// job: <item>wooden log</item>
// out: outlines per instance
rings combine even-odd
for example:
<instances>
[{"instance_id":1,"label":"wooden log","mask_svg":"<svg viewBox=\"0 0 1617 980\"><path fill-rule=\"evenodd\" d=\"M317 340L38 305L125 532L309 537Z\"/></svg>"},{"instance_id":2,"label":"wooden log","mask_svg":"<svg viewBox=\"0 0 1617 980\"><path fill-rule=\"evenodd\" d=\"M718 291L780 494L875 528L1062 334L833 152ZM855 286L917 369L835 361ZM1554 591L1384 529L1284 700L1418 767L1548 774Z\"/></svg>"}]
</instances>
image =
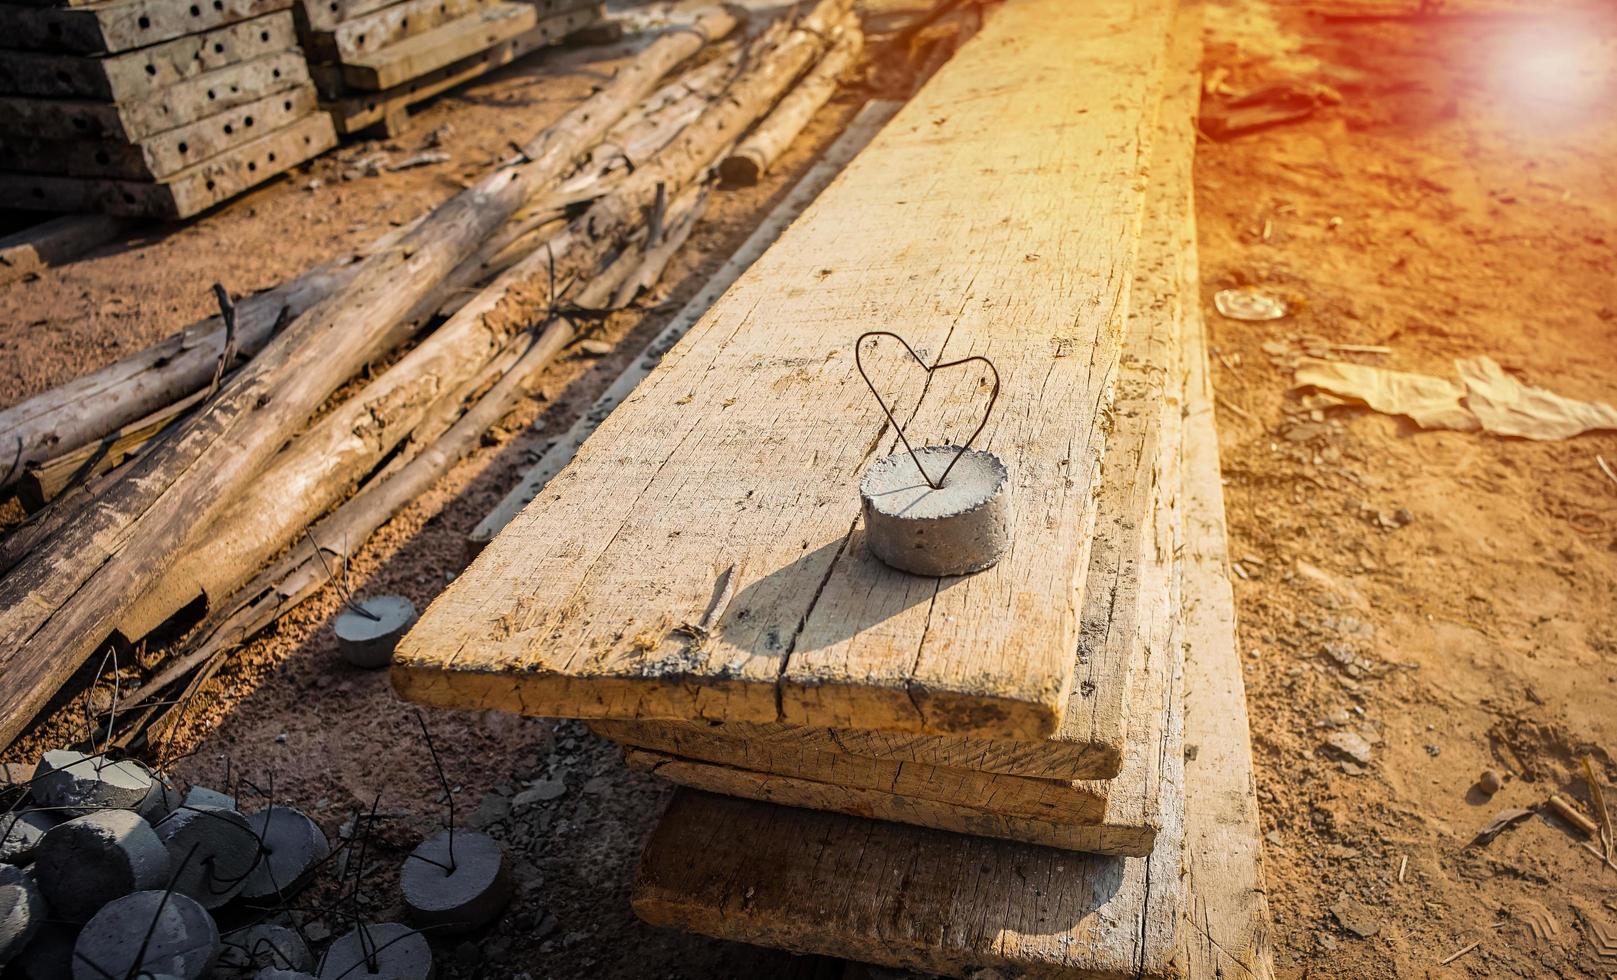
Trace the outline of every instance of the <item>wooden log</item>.
<instances>
[{"instance_id":1,"label":"wooden log","mask_svg":"<svg viewBox=\"0 0 1617 980\"><path fill-rule=\"evenodd\" d=\"M170 0L109 0L81 8L23 7L0 4L0 36L5 38L7 47L53 51L75 51L87 54L114 53L166 41L289 8L293 0L211 0L207 3L181 4Z\"/></svg>"},{"instance_id":2,"label":"wooden log","mask_svg":"<svg viewBox=\"0 0 1617 980\"><path fill-rule=\"evenodd\" d=\"M194 527L183 556L130 606L120 621L119 632L130 640L144 635L201 594L215 601L232 593L302 528L350 491L350 486L410 432L440 395L477 372L522 326L548 314L551 302L550 286L593 271L611 251L642 226L641 207L650 204L658 183L676 196L724 151L736 126L734 106L748 107L746 96L722 90L723 75L714 80L717 102L658 154L642 163L635 175L547 245L511 267L462 306L451 319L361 392L306 432L212 522ZM795 57L800 45L781 55L772 53L756 75L773 73L780 57ZM589 216L605 212L611 220L591 222Z\"/></svg>"},{"instance_id":3,"label":"wooden log","mask_svg":"<svg viewBox=\"0 0 1617 980\"><path fill-rule=\"evenodd\" d=\"M896 112L900 103L873 99L744 242L677 313L623 373L561 437L553 441L500 502L467 537L468 554L474 556L517 515L572 458L601 422L623 402L661 359L805 209Z\"/></svg>"},{"instance_id":4,"label":"wooden log","mask_svg":"<svg viewBox=\"0 0 1617 980\"><path fill-rule=\"evenodd\" d=\"M310 82L302 53L293 49L207 71L126 103L110 103L73 99L44 99L20 96L0 97L0 131L27 133L37 139L97 139L132 142L206 118L211 115Z\"/></svg>"},{"instance_id":5,"label":"wooden log","mask_svg":"<svg viewBox=\"0 0 1617 980\"><path fill-rule=\"evenodd\" d=\"M304 84L148 137L134 143L24 139L8 140L0 149L0 170L77 177L105 177L137 181L163 180L311 115L316 109L316 94L312 85Z\"/></svg>"},{"instance_id":6,"label":"wooden log","mask_svg":"<svg viewBox=\"0 0 1617 980\"><path fill-rule=\"evenodd\" d=\"M107 214L177 220L197 214L325 152L336 144L336 133L329 117L316 112L196 164L154 183L102 178L56 177L34 174L14 174L0 184L0 206L59 211L100 211Z\"/></svg>"},{"instance_id":7,"label":"wooden log","mask_svg":"<svg viewBox=\"0 0 1617 980\"><path fill-rule=\"evenodd\" d=\"M127 221L102 215L76 214L52 219L10 235L0 237L0 286L37 275L48 268L66 263L123 234L130 226ZM9 446L12 440L5 438L5 425L0 422L0 446ZM0 478L0 488L9 483L8 479ZM0 420L7 414L0 410Z\"/></svg>"},{"instance_id":8,"label":"wooden log","mask_svg":"<svg viewBox=\"0 0 1617 980\"><path fill-rule=\"evenodd\" d=\"M1035 2L1007 6L920 94L685 339L547 488L436 602L400 646L393 675L406 696L442 705L490 707L553 716L728 720L1047 739L1063 723L1078 642L1078 591L1088 563L1102 418L1117 354L1140 215L1142 118L1158 100L1165 10ZM881 321L936 358L991 352L1007 385L980 444L1002 454L1015 476L1017 545L996 568L961 581L901 576L864 555L853 488L871 453L897 446L848 356L855 325ZM925 433L970 432L985 404L980 372L934 379ZM905 376L896 361L874 376L889 391ZM1076 278L1050 273L1049 265L1111 270ZM1085 207L1067 207L1073 186L1085 187ZM1121 718L1092 720L1119 738ZM717 623L699 638L688 624ZM1123 667L1104 684L1125 683Z\"/></svg>"},{"instance_id":9,"label":"wooden log","mask_svg":"<svg viewBox=\"0 0 1617 980\"><path fill-rule=\"evenodd\" d=\"M541 188L551 185L628 110L654 89L663 74L735 25L730 13L712 8L693 25L660 37L602 87L523 148L528 162L495 173L441 205L388 252L367 258L348 286L296 320L175 434L134 462L130 476L101 494L92 510L29 554L0 584L0 669L8 679L0 696L0 742L10 742L65 679L101 644L139 593L166 570L192 526L210 519L247 484L323 400L371 355L372 349L461 259Z\"/></svg>"},{"instance_id":10,"label":"wooden log","mask_svg":"<svg viewBox=\"0 0 1617 980\"><path fill-rule=\"evenodd\" d=\"M520 336L502 357L497 371L464 390L441 399L422 428L412 435L411 444L359 492L325 518L283 557L210 615L199 631L159 674L129 696L128 705L136 707L261 630L327 585L329 558L340 563L365 542L377 528L428 491L436 481L477 445L482 436L521 399L530 380L565 346L572 334L571 324L559 319ZM580 302L605 306L617 282L645 261L631 249L581 292ZM670 235L686 236L701 211L698 203ZM472 390L484 392L462 413L464 398ZM345 551L333 546L340 541Z\"/></svg>"},{"instance_id":11,"label":"wooden log","mask_svg":"<svg viewBox=\"0 0 1617 980\"><path fill-rule=\"evenodd\" d=\"M300 0L297 10L306 34L312 33L331 34L339 30L342 25L396 4L399 0ZM534 6L541 16L549 15L563 9L575 0L523 0Z\"/></svg>"},{"instance_id":12,"label":"wooden log","mask_svg":"<svg viewBox=\"0 0 1617 980\"><path fill-rule=\"evenodd\" d=\"M347 96L336 100L328 107L341 133L353 134L385 122L390 115L399 116L408 107L512 62L542 47L556 43L572 32L598 18L599 9L593 7L548 17L533 29L472 56L439 69L383 92Z\"/></svg>"},{"instance_id":13,"label":"wooden log","mask_svg":"<svg viewBox=\"0 0 1617 980\"><path fill-rule=\"evenodd\" d=\"M525 3L495 3L424 33L406 38L380 50L356 55L341 65L344 84L356 89L379 92L405 83L487 50L537 27L540 19L534 9Z\"/></svg>"},{"instance_id":14,"label":"wooden log","mask_svg":"<svg viewBox=\"0 0 1617 980\"><path fill-rule=\"evenodd\" d=\"M61 54L8 51L0 60L0 93L57 98L93 99L111 102L126 102L146 97L205 72L287 50L297 44L291 11L281 11L116 55L97 58Z\"/></svg>"},{"instance_id":15,"label":"wooden log","mask_svg":"<svg viewBox=\"0 0 1617 980\"><path fill-rule=\"evenodd\" d=\"M29 513L38 511L71 485L101 475L120 465L181 416L203 402L206 389L195 392L142 419L123 427L98 443L79 447L58 457L28 467L17 487L18 498Z\"/></svg>"},{"instance_id":16,"label":"wooden log","mask_svg":"<svg viewBox=\"0 0 1617 980\"><path fill-rule=\"evenodd\" d=\"M738 186L755 186L768 169L797 137L813 117L835 93L844 74L858 63L863 50L863 34L856 24L802 82L731 153L720 165L720 177L727 183Z\"/></svg>"}]
</instances>

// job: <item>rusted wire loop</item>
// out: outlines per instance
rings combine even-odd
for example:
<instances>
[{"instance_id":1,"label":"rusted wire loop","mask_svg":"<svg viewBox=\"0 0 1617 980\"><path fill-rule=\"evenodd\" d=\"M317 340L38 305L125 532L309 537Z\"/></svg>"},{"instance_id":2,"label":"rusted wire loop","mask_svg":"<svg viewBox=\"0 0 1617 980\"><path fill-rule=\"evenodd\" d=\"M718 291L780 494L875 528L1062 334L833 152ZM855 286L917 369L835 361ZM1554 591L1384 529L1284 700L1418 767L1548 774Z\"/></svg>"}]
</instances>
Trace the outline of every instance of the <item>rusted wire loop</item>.
<instances>
[{"instance_id":1,"label":"rusted wire loop","mask_svg":"<svg viewBox=\"0 0 1617 980\"><path fill-rule=\"evenodd\" d=\"M938 361L928 366L907 341L898 334L888 331L867 331L857 338L855 344L855 358L856 368L894 428L921 475L932 489L941 489L949 474L986 427L1000 392L1000 376L994 364L986 357L977 355L947 362ZM935 482L926 472L902 427L874 384L863 366L861 352L864 339L880 336L891 337L897 341L929 377L937 371L974 362L982 362L993 373L993 385L988 403L978 426L965 441L954 458ZM928 389L923 389L922 395L916 406L917 411Z\"/></svg>"}]
</instances>

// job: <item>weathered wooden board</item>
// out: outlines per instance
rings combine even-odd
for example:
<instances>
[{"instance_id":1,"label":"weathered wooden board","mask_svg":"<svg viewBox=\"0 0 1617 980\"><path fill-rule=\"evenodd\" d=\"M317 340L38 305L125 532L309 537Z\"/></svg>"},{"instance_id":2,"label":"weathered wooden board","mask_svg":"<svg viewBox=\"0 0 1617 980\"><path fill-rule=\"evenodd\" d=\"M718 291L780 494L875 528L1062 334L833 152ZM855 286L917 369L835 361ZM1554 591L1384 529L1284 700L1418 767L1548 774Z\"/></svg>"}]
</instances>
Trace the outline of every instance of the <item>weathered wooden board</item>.
<instances>
[{"instance_id":1,"label":"weathered wooden board","mask_svg":"<svg viewBox=\"0 0 1617 980\"><path fill-rule=\"evenodd\" d=\"M598 21L602 15L600 4L595 4L569 13L547 17L536 28L470 57L383 92L344 97L327 104L340 133L351 134L382 123L390 117L400 117L407 107L465 83L541 48L559 41L574 31Z\"/></svg>"},{"instance_id":2,"label":"weathered wooden board","mask_svg":"<svg viewBox=\"0 0 1617 980\"><path fill-rule=\"evenodd\" d=\"M289 8L293 0L199 0L193 3L182 0L105 0L94 4L64 8L0 4L0 34L8 48L75 51L85 53L114 53L151 45Z\"/></svg>"},{"instance_id":3,"label":"weathered wooden board","mask_svg":"<svg viewBox=\"0 0 1617 980\"><path fill-rule=\"evenodd\" d=\"M148 180L168 178L209 158L281 128L317 110L313 85L305 84L131 143L104 141L81 141L14 139L0 143L0 170L79 177L108 177L127 180Z\"/></svg>"},{"instance_id":4,"label":"weathered wooden board","mask_svg":"<svg viewBox=\"0 0 1617 980\"><path fill-rule=\"evenodd\" d=\"M342 77L346 85L365 91L382 91L405 83L472 56L534 29L538 24L538 15L532 7L522 2L508 3L495 3L421 34L408 37L379 50L357 54L342 64Z\"/></svg>"},{"instance_id":5,"label":"weathered wooden board","mask_svg":"<svg viewBox=\"0 0 1617 980\"><path fill-rule=\"evenodd\" d=\"M0 238L0 285L35 275L50 267L68 262L88 251L117 237L129 228L129 222L94 214L75 214L53 219Z\"/></svg>"},{"instance_id":6,"label":"weathered wooden board","mask_svg":"<svg viewBox=\"0 0 1617 980\"><path fill-rule=\"evenodd\" d=\"M428 31L450 21L491 5L496 0L403 0L336 25L334 31L315 33L307 39L306 46L312 55L333 60L348 60L379 49L402 39Z\"/></svg>"},{"instance_id":7,"label":"weathered wooden board","mask_svg":"<svg viewBox=\"0 0 1617 980\"><path fill-rule=\"evenodd\" d=\"M301 0L297 10L306 34L332 35L342 29L344 25L398 4L400 0ZM568 10L577 5L576 0L521 0L534 8L541 17Z\"/></svg>"},{"instance_id":8,"label":"weathered wooden board","mask_svg":"<svg viewBox=\"0 0 1617 980\"><path fill-rule=\"evenodd\" d=\"M336 135L330 119L325 113L314 113L288 126L202 162L159 183L14 174L0 181L0 207L41 210L98 211L110 214L175 219L189 217L316 156L336 145Z\"/></svg>"},{"instance_id":9,"label":"weathered wooden board","mask_svg":"<svg viewBox=\"0 0 1617 980\"><path fill-rule=\"evenodd\" d=\"M600 429L574 461L438 601L399 650L394 681L407 696L434 703L491 706L544 715L732 720L1046 738L1063 723L1071 683L1100 449L1138 238L1144 158L1159 92L1167 4L1028 2L1006 6L956 55ZM1012 549L996 568L964 579L926 580L887 570L865 554L857 527L857 475L897 443L851 363L854 336L876 325L900 331L930 358L990 354L1004 379L1003 395L979 443L1008 461L1017 513ZM926 402L911 423L922 440L964 436L985 406L986 372L931 377ZM874 380L910 411L923 382L895 357L872 363ZM1103 682L1126 683L1124 668Z\"/></svg>"},{"instance_id":10,"label":"weathered wooden board","mask_svg":"<svg viewBox=\"0 0 1617 980\"><path fill-rule=\"evenodd\" d=\"M133 142L212 116L218 113L310 82L302 52L293 49L208 71L122 104L74 99L45 99L21 96L0 97L0 131L29 134L38 139L76 140L91 139Z\"/></svg>"},{"instance_id":11,"label":"weathered wooden board","mask_svg":"<svg viewBox=\"0 0 1617 980\"><path fill-rule=\"evenodd\" d=\"M0 58L0 93L60 98L80 98L122 102L141 98L208 71L282 51L297 45L290 11L283 11L117 55L93 58L70 54L8 51Z\"/></svg>"}]
</instances>

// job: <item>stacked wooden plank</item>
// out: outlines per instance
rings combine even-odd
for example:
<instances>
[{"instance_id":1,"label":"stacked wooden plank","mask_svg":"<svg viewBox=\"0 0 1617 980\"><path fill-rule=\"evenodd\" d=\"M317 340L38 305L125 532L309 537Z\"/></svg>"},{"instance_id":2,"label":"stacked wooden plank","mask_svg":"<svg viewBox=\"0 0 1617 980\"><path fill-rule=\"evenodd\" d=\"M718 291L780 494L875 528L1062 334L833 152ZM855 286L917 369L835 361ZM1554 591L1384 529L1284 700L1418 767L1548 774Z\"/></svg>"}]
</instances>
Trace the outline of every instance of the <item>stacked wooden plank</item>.
<instances>
[{"instance_id":1,"label":"stacked wooden plank","mask_svg":"<svg viewBox=\"0 0 1617 980\"><path fill-rule=\"evenodd\" d=\"M408 107L600 22L606 16L602 0L299 0L299 30L324 102L343 134L376 128L391 136L406 125Z\"/></svg>"},{"instance_id":2,"label":"stacked wooden plank","mask_svg":"<svg viewBox=\"0 0 1617 980\"><path fill-rule=\"evenodd\" d=\"M317 110L315 94L294 32L289 0L222 0L194 5L157 0L55 0L49 3L0 4L0 44L12 49L0 54L0 206L171 218L189 217L329 149L336 142L330 119Z\"/></svg>"},{"instance_id":3,"label":"stacked wooden plank","mask_svg":"<svg viewBox=\"0 0 1617 980\"><path fill-rule=\"evenodd\" d=\"M1202 377L1190 182L1200 18L1167 0L1086 4L1024 0L1002 7L615 410L403 641L393 671L402 694L431 703L586 718L636 765L683 785L643 857L634 904L647 920L729 938L958 975L991 968L1023 975L1159 977L1208 963L1264 974L1263 909L1245 720L1221 561L1222 516L1208 491L1209 399L1185 379ZM989 356L1004 384L980 443L1007 462L1015 505L1011 550L996 567L967 577L933 580L896 573L865 553L855 488L862 468L899 445L853 366L853 338L871 328L897 331L933 361ZM981 372L911 377L874 342L864 357L877 387L894 395L912 438L970 432L987 397ZM1222 764L1187 776L1188 737Z\"/></svg>"}]
</instances>

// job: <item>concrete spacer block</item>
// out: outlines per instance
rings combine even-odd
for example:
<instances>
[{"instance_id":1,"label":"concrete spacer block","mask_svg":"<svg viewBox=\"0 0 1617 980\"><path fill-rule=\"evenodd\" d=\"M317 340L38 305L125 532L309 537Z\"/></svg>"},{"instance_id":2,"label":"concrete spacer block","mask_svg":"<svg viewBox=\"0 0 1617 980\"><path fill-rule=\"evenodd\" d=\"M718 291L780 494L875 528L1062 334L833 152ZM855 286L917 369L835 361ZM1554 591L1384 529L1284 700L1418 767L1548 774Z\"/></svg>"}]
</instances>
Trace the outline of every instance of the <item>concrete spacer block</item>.
<instances>
[{"instance_id":1,"label":"concrete spacer block","mask_svg":"<svg viewBox=\"0 0 1617 980\"><path fill-rule=\"evenodd\" d=\"M30 942L9 966L11 971L5 974L8 980L14 972L29 980L70 980L72 973L73 948L81 928L79 923L69 923L53 919L44 923Z\"/></svg>"},{"instance_id":2,"label":"concrete spacer block","mask_svg":"<svg viewBox=\"0 0 1617 980\"><path fill-rule=\"evenodd\" d=\"M983 450L969 450L949 469L960 449L953 446L932 446L916 450L922 466L935 479L949 470L941 488L933 489L906 450L875 461L866 471L860 484L866 544L871 553L887 565L913 574L936 577L962 575L983 570L997 563L1009 546L1012 515L1008 470L996 456Z\"/></svg>"},{"instance_id":3,"label":"concrete spacer block","mask_svg":"<svg viewBox=\"0 0 1617 980\"><path fill-rule=\"evenodd\" d=\"M138 809L152 791L153 776L142 765L131 760L114 761L101 756L88 756L79 752L66 749L47 751L36 768L32 783L33 797L43 806L61 808L74 815L83 815L107 808Z\"/></svg>"},{"instance_id":4,"label":"concrete spacer block","mask_svg":"<svg viewBox=\"0 0 1617 980\"><path fill-rule=\"evenodd\" d=\"M12 961L28 946L43 925L47 915L46 902L31 874L21 869L8 865L0 865L0 967Z\"/></svg>"},{"instance_id":5,"label":"concrete spacer block","mask_svg":"<svg viewBox=\"0 0 1617 980\"><path fill-rule=\"evenodd\" d=\"M373 980L432 980L436 973L430 946L420 932L398 923L365 924L341 936L326 951L318 972L318 980L353 980L357 977L367 977Z\"/></svg>"},{"instance_id":6,"label":"concrete spacer block","mask_svg":"<svg viewBox=\"0 0 1617 980\"><path fill-rule=\"evenodd\" d=\"M218 807L228 809L239 809L235 798L223 793L201 786L193 785L188 789L181 802L181 806L197 806Z\"/></svg>"},{"instance_id":7,"label":"concrete spacer block","mask_svg":"<svg viewBox=\"0 0 1617 980\"><path fill-rule=\"evenodd\" d=\"M158 823L154 828L167 849L174 888L209 909L219 908L240 893L259 860L259 838L244 816L232 809L212 807L182 807Z\"/></svg>"},{"instance_id":8,"label":"concrete spacer block","mask_svg":"<svg viewBox=\"0 0 1617 980\"><path fill-rule=\"evenodd\" d=\"M186 896L169 891L147 889L112 900L91 918L79 935L74 947L73 980L103 980L107 978L167 974L182 980L200 980L210 974L219 951L219 933L211 915L201 905Z\"/></svg>"},{"instance_id":9,"label":"concrete spacer block","mask_svg":"<svg viewBox=\"0 0 1617 980\"><path fill-rule=\"evenodd\" d=\"M134 892L166 885L169 873L168 852L154 830L143 818L128 810L104 810L61 823L46 833L35 851L35 876L56 917L74 921L86 921L108 901Z\"/></svg>"},{"instance_id":10,"label":"concrete spacer block","mask_svg":"<svg viewBox=\"0 0 1617 980\"><path fill-rule=\"evenodd\" d=\"M491 836L474 831L455 829L452 837L447 829L425 840L406 858L400 873L400 887L413 922L434 934L472 931L488 924L501 914L513 895L501 847Z\"/></svg>"},{"instance_id":11,"label":"concrete spacer block","mask_svg":"<svg viewBox=\"0 0 1617 980\"><path fill-rule=\"evenodd\" d=\"M409 599L399 596L376 596L354 603L376 618L372 619L346 607L337 617L334 628L342 656L349 664L366 669L378 669L390 665L397 642L416 620L416 611Z\"/></svg>"},{"instance_id":12,"label":"concrete spacer block","mask_svg":"<svg viewBox=\"0 0 1617 980\"><path fill-rule=\"evenodd\" d=\"M59 823L61 819L49 811L33 810L19 810L0 814L0 862L15 865L24 865L32 861L36 848L46 832Z\"/></svg>"},{"instance_id":13,"label":"concrete spacer block","mask_svg":"<svg viewBox=\"0 0 1617 980\"><path fill-rule=\"evenodd\" d=\"M313 974L301 971L264 968L254 975L253 980L319 980Z\"/></svg>"},{"instance_id":14,"label":"concrete spacer block","mask_svg":"<svg viewBox=\"0 0 1617 980\"><path fill-rule=\"evenodd\" d=\"M231 969L245 975L253 972L280 971L305 975L315 967L315 958L300 934L287 926L273 923L260 923L228 933L223 937L218 969L220 973Z\"/></svg>"},{"instance_id":15,"label":"concrete spacer block","mask_svg":"<svg viewBox=\"0 0 1617 980\"><path fill-rule=\"evenodd\" d=\"M330 854L329 842L316 822L298 810L284 806L272 806L247 817L248 825L262 842L261 859L245 882L239 897L249 901L279 900L296 892L308 884L318 867Z\"/></svg>"}]
</instances>

